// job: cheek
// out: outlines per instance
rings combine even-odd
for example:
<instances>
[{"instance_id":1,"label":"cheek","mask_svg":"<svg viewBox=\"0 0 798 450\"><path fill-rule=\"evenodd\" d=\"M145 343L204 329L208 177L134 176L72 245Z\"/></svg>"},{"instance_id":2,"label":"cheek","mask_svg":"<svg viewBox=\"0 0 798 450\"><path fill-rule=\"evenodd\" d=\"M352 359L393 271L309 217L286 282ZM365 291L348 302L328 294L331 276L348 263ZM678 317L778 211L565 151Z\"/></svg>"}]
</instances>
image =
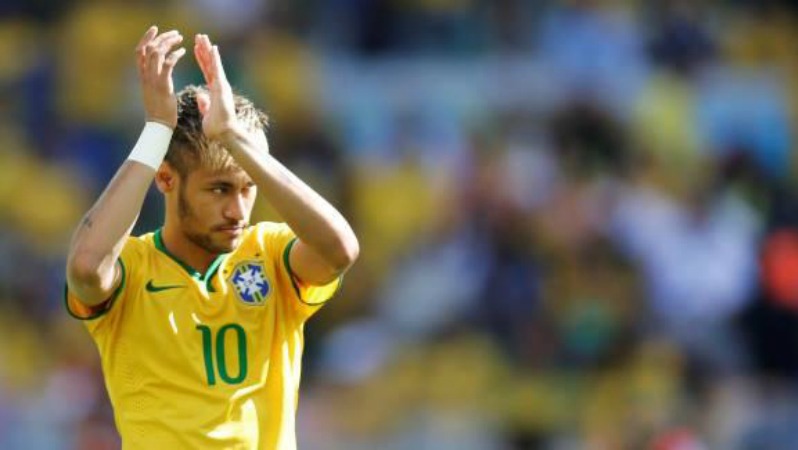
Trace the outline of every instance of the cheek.
<instances>
[{"instance_id":1,"label":"cheek","mask_svg":"<svg viewBox=\"0 0 798 450\"><path fill-rule=\"evenodd\" d=\"M224 202L214 196L208 195L202 195L197 197L191 206L194 213L195 219L201 221L205 218L214 214L214 212L222 209Z\"/></svg>"},{"instance_id":2,"label":"cheek","mask_svg":"<svg viewBox=\"0 0 798 450\"><path fill-rule=\"evenodd\" d=\"M253 190L245 196L245 201L244 203L247 209L247 214L251 213L254 207L256 201L256 197L257 197L256 191Z\"/></svg>"}]
</instances>

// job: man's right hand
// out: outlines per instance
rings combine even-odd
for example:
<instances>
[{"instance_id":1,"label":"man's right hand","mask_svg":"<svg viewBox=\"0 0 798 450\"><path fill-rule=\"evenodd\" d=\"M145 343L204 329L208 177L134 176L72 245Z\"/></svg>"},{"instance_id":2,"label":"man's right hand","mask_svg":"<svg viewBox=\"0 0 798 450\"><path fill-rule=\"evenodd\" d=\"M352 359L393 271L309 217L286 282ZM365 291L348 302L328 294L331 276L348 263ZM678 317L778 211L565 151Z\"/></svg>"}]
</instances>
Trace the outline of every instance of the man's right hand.
<instances>
[{"instance_id":1,"label":"man's right hand","mask_svg":"<svg viewBox=\"0 0 798 450\"><path fill-rule=\"evenodd\" d=\"M161 123L173 129L177 126L177 104L172 77L173 68L181 57L185 54L185 47L172 51L172 48L182 42L183 38L178 31L174 30L159 34L157 26L151 26L136 47L137 65L146 116L146 121L153 121Z\"/></svg>"}]
</instances>

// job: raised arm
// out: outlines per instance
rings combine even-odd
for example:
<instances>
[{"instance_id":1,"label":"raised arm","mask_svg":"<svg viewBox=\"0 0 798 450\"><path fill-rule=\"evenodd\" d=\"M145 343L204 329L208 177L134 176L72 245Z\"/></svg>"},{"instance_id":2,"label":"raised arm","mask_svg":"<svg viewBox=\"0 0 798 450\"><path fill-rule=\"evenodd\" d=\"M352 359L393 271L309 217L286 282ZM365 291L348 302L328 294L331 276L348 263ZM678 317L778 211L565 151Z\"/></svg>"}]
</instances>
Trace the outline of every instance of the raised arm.
<instances>
[{"instance_id":1,"label":"raised arm","mask_svg":"<svg viewBox=\"0 0 798 450\"><path fill-rule=\"evenodd\" d=\"M268 153L268 144L262 132L252 132L243 128L236 119L232 89L225 75L218 49L205 35L197 35L195 39L195 56L208 84L209 96L198 97L198 105L203 117L203 131L208 138L221 142L262 191L266 192L270 203L297 235L299 241L291 248L290 262L293 272L302 282L313 285L326 284L338 277L353 264L359 253L359 243L350 225L335 208Z\"/></svg>"},{"instance_id":2,"label":"raised arm","mask_svg":"<svg viewBox=\"0 0 798 450\"><path fill-rule=\"evenodd\" d=\"M129 158L124 162L102 194L85 216L73 234L67 261L66 277L69 289L87 306L96 306L108 299L121 281L117 260L138 216L146 194L156 172L157 165L163 158L177 120L177 106L172 79L172 68L185 53L185 49L170 50L182 41L182 36L176 31L170 31L159 35L157 28L153 26L144 35L136 48L137 66L140 80L147 123L141 137Z\"/></svg>"}]
</instances>

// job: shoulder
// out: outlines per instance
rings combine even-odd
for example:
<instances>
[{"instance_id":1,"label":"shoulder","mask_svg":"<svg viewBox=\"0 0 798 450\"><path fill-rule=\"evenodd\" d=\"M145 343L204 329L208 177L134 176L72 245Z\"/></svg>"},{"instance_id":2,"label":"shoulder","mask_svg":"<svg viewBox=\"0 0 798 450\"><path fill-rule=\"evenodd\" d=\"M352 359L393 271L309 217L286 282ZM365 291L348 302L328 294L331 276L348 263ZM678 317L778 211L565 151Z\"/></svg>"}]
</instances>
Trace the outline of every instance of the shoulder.
<instances>
[{"instance_id":1,"label":"shoulder","mask_svg":"<svg viewBox=\"0 0 798 450\"><path fill-rule=\"evenodd\" d=\"M118 284L109 298L99 305L87 306L65 284L64 295L67 311L75 318L99 323L104 321L94 321L98 319L117 315L111 311L117 311L120 307L112 307L126 297L131 284L136 284L137 274L141 273L145 256L152 244L147 241L151 239L151 233L136 237L130 235L124 242L122 251L117 260L117 268L119 276ZM89 328L94 331L96 325Z\"/></svg>"},{"instance_id":2,"label":"shoulder","mask_svg":"<svg viewBox=\"0 0 798 450\"><path fill-rule=\"evenodd\" d=\"M137 236L129 236L123 245L122 256L130 258L139 258L157 249L156 248L153 231Z\"/></svg>"},{"instance_id":3,"label":"shoulder","mask_svg":"<svg viewBox=\"0 0 798 450\"><path fill-rule=\"evenodd\" d=\"M251 226L248 230L241 245L255 245L263 249L270 249L275 246L283 246L295 237L294 233L286 223L272 222L261 222Z\"/></svg>"},{"instance_id":4,"label":"shoulder","mask_svg":"<svg viewBox=\"0 0 798 450\"><path fill-rule=\"evenodd\" d=\"M251 226L250 226L248 231L251 233L255 233L262 236L272 235L289 234L294 235L291 229L285 222L260 222L256 224Z\"/></svg>"},{"instance_id":5,"label":"shoulder","mask_svg":"<svg viewBox=\"0 0 798 450\"><path fill-rule=\"evenodd\" d=\"M143 271L147 271L153 254L158 252L155 240L155 233L150 232L137 236L129 236L125 242L118 260L121 264L126 273L128 278Z\"/></svg>"}]
</instances>

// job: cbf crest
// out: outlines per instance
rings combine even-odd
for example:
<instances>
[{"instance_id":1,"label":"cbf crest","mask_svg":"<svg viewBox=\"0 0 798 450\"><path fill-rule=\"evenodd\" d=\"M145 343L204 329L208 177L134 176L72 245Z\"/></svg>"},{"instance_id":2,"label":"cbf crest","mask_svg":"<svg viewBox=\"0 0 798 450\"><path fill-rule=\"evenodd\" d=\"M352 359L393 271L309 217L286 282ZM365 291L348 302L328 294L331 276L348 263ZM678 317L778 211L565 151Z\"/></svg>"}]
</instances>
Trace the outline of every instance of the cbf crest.
<instances>
[{"instance_id":1,"label":"cbf crest","mask_svg":"<svg viewBox=\"0 0 798 450\"><path fill-rule=\"evenodd\" d=\"M230 280L239 299L245 304L255 306L264 304L271 290L270 284L266 276L262 262L246 261L237 265L233 271Z\"/></svg>"}]
</instances>

